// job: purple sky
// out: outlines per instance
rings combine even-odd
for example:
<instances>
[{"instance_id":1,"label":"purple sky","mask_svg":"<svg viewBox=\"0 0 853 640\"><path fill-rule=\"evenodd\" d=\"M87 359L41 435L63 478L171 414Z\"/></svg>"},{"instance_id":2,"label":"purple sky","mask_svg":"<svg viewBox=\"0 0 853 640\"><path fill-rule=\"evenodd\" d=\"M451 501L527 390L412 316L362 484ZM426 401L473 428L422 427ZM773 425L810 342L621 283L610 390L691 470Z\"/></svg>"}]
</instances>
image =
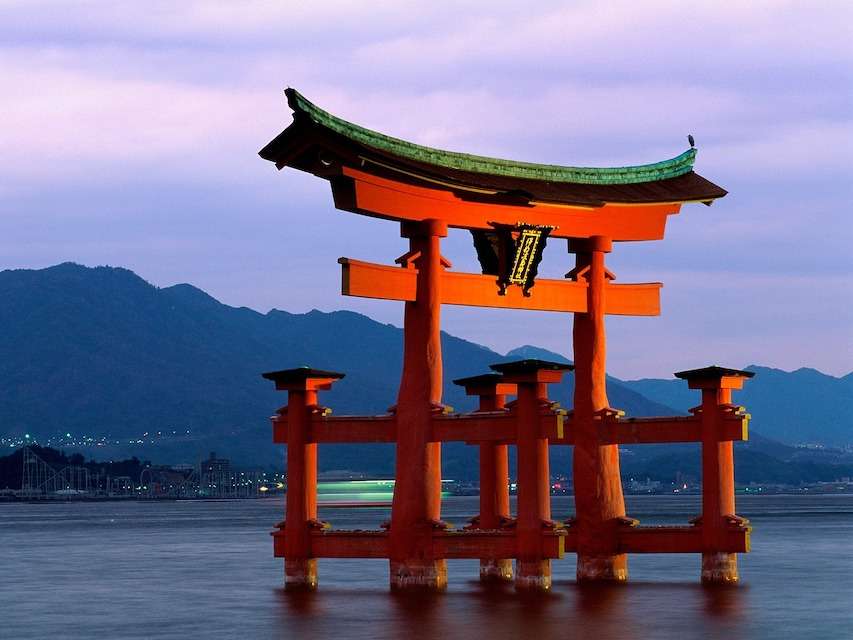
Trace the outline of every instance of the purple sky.
<instances>
[{"instance_id":1,"label":"purple sky","mask_svg":"<svg viewBox=\"0 0 853 640\"><path fill-rule=\"evenodd\" d=\"M337 115L383 132L433 146L535 162L604 166L658 161L684 151L688 132L697 138L697 171L731 192L711 208L688 204L670 221L664 242L619 244L608 263L621 282L663 281L663 312L660 318L614 318L609 321L609 370L620 377L670 376L671 371L714 363L738 367L756 363L790 369L808 365L839 376L853 370L853 170L853 5L848 2L706 2L542 3L540 10L518 2L377 2L367 11L363 2L111 3L23 1L0 5L0 268L38 268L64 261L129 267L158 286L190 281L229 305L298 311L350 308L399 326L401 304L340 297L338 256L390 263L405 250L396 225L334 210L327 182L289 170L280 173L255 153L291 121L281 90L290 85ZM528 342L569 354L571 321L567 315L445 307L445 330L502 351ZM459 270L477 269L468 233L455 230L445 243L445 253ZM540 274L558 278L571 266L562 240L548 245Z\"/></svg>"}]
</instances>

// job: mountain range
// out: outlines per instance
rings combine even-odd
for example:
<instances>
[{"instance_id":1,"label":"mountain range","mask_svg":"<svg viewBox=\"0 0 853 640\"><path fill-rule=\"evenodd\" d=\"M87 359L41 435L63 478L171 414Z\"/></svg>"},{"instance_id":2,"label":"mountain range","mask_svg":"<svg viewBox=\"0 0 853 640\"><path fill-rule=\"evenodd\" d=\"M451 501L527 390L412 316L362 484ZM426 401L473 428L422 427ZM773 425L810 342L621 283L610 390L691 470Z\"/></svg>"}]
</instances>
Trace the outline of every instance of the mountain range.
<instances>
[{"instance_id":1,"label":"mountain range","mask_svg":"<svg viewBox=\"0 0 853 640\"><path fill-rule=\"evenodd\" d=\"M382 413L394 403L402 362L402 329L349 311L292 313L276 310L265 313L227 306L187 283L158 289L127 269L63 264L40 270L0 271L0 438L29 434L40 441L65 433L105 440L96 455L140 454L137 440L150 447L152 460L178 461L203 455L213 449L247 465L281 460L281 452L271 442L268 416L286 399L259 376L261 372L304 365L341 371L347 376L320 400L337 413ZM753 414L753 430L761 434L750 445L772 449L777 461L798 452L789 445L805 442L838 446L853 443L853 374L838 379L808 368L790 372L755 366L756 376L735 399ZM473 402L450 380L487 371L489 364L522 357L565 360L563 356L527 344L504 355L443 332L444 401L461 411L473 408ZM608 378L610 404L635 416L678 414L698 403L698 394L678 380L622 380ZM325 446L320 458L323 468L359 468L376 474L393 470L393 449L386 445ZM473 451L463 445L445 445L446 472L467 475ZM565 406L571 406L572 376L551 391L551 396ZM645 465L656 446L636 458ZM557 453L558 463L567 464L568 456Z\"/></svg>"}]
</instances>

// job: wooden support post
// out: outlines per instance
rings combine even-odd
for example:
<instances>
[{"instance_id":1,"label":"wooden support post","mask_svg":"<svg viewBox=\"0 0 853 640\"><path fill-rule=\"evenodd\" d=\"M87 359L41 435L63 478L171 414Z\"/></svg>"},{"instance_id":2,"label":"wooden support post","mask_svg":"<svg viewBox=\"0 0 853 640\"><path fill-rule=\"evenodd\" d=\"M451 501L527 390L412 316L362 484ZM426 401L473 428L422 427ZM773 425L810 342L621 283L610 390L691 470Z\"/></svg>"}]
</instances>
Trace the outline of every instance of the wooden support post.
<instances>
[{"instance_id":1,"label":"wooden support post","mask_svg":"<svg viewBox=\"0 0 853 640\"><path fill-rule=\"evenodd\" d=\"M309 523L317 520L317 445L306 440L310 417L306 407L317 404L316 391L304 390L293 390L288 392L288 407L287 484L285 527L285 589L317 587L316 559L311 556Z\"/></svg>"},{"instance_id":2,"label":"wooden support post","mask_svg":"<svg viewBox=\"0 0 853 640\"><path fill-rule=\"evenodd\" d=\"M725 538L726 523L725 516L735 516L733 441L719 441L720 431L718 405L731 403L731 389L702 389L702 518L703 546L701 580L707 583L736 583L739 579L736 554L714 551L720 548Z\"/></svg>"},{"instance_id":3,"label":"wooden support post","mask_svg":"<svg viewBox=\"0 0 853 640\"><path fill-rule=\"evenodd\" d=\"M431 425L433 412L441 411L442 383L442 360L440 336L441 277L443 269L439 240L447 234L446 224L439 220L427 220L422 222L404 222L401 226L401 235L410 239L410 251L401 260L403 268L417 267L416 300L405 303L404 322L404 352L402 378L396 407L397 429L396 464L396 481L393 500L390 532L390 584L392 589L417 588L440 590L446 587L446 560L434 557L432 540L433 532L444 527L441 521L441 443L431 441Z\"/></svg>"},{"instance_id":4,"label":"wooden support post","mask_svg":"<svg viewBox=\"0 0 853 640\"><path fill-rule=\"evenodd\" d=\"M508 449L506 444L491 442L484 442L479 445L480 494L480 511L473 528L488 530L497 530L510 520ZM478 412L492 412L505 410L506 395L516 393L516 385L503 382L501 374L494 373L454 380L455 384L464 386L468 395L477 395L479 399ZM480 561L480 580L484 582L502 582L511 581L513 576L511 558L482 557Z\"/></svg>"},{"instance_id":5,"label":"wooden support post","mask_svg":"<svg viewBox=\"0 0 853 640\"><path fill-rule=\"evenodd\" d=\"M519 555L517 561L516 587L522 589L549 590L551 585L551 571L550 560L542 559L542 532L546 522L551 521L550 498L550 481L547 439L538 436L539 399L547 399L546 385L542 383L523 383L519 385L518 406L517 467L518 498L517 511L517 531Z\"/></svg>"},{"instance_id":6,"label":"wooden support post","mask_svg":"<svg viewBox=\"0 0 853 640\"><path fill-rule=\"evenodd\" d=\"M578 529L577 581L627 581L627 555L618 551L618 529L626 514L620 474L618 444L600 444L598 413L609 407L606 389L605 287L607 274L604 263L604 254L612 249L611 239L600 236L594 236L585 240L571 240L569 249L576 253L576 267L572 274L588 279L587 313L574 313L573 342L575 365L574 416L575 445L573 455L573 470L576 513L575 525Z\"/></svg>"},{"instance_id":7,"label":"wooden support post","mask_svg":"<svg viewBox=\"0 0 853 640\"><path fill-rule=\"evenodd\" d=\"M287 491L285 521L282 528L284 535L285 575L285 589L315 589L317 585L316 559L313 555L311 547L311 531L320 525L317 515L317 446L309 437L312 414L319 409L317 401L317 389L328 389L333 381L345 377L340 373L302 368L266 373L263 377L274 381L278 390L287 390L289 403L280 412L286 416L287 434ZM280 416L273 416L273 429Z\"/></svg>"},{"instance_id":8,"label":"wooden support post","mask_svg":"<svg viewBox=\"0 0 853 640\"><path fill-rule=\"evenodd\" d=\"M702 435L702 513L700 521L703 547L701 577L703 583L720 584L733 584L739 581L736 553L722 551L726 545L729 530L747 528L748 523L736 515L735 503L733 443L725 434L723 424L726 408L731 407L731 390L742 388L744 380L753 377L753 372L713 367L676 373L677 377L687 380L691 389L700 389L702 393L702 404L697 409L700 415Z\"/></svg>"},{"instance_id":9,"label":"wooden support post","mask_svg":"<svg viewBox=\"0 0 853 640\"><path fill-rule=\"evenodd\" d=\"M514 410L517 421L517 518L516 525L517 547L515 586L518 590L548 591L551 587L551 564L545 552L543 534L555 527L551 519L549 458L547 437L542 437L540 415L544 404L548 405L547 384L559 382L564 371L572 369L571 365L567 365L536 360L523 361L493 365L492 368L504 374L506 381L518 384L518 398Z\"/></svg>"}]
</instances>

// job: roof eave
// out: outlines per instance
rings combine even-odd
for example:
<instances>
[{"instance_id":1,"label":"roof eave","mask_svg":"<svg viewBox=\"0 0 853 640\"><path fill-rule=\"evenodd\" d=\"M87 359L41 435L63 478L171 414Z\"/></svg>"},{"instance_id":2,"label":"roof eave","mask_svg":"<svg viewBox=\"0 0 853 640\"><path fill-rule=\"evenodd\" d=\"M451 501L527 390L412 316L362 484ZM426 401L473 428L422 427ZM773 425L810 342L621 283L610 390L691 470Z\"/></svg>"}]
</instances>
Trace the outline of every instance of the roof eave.
<instances>
[{"instance_id":1,"label":"roof eave","mask_svg":"<svg viewBox=\"0 0 853 640\"><path fill-rule=\"evenodd\" d=\"M695 173L691 167L680 175L642 182L612 183L605 182L597 184L514 177L432 165L427 161L414 162L410 158L399 156L388 150L375 148L315 121L303 108L301 101L311 104L291 88L286 93L290 107L294 109L293 122L258 152L262 158L275 163L279 169L289 165L327 178L329 173L323 170L317 171L319 163L304 163L304 153L315 146L336 155L343 154L339 161L363 168L365 156L385 160L381 164L393 164L391 168L410 179L432 183L441 182L441 188L458 191L463 199L478 197L466 192L492 180L544 185L558 188L564 184L568 192L573 188L607 192L595 197L584 197L575 201L570 194L559 194L558 198L535 197L529 202L547 204L579 204L596 207L608 202L619 203L631 202L640 204L700 202L707 205L727 194L726 190ZM641 197L620 198L620 190L642 190L645 184L658 190L669 182L691 175L700 180L698 184L682 185L682 189L673 189L672 197L666 193L654 194L648 193ZM518 189L496 189L502 193L514 192ZM694 190L685 190L683 186L698 187ZM538 165L546 168L551 165Z\"/></svg>"}]
</instances>

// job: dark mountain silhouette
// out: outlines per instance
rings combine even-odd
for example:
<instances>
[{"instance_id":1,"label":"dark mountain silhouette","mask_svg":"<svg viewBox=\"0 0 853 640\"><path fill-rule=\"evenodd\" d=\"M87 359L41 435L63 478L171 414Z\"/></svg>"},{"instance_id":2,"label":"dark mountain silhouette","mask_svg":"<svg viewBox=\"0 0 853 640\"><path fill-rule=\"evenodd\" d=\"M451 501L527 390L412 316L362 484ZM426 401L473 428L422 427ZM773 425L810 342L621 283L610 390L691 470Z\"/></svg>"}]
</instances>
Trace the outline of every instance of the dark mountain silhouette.
<instances>
[{"instance_id":1,"label":"dark mountain silhouette","mask_svg":"<svg viewBox=\"0 0 853 640\"><path fill-rule=\"evenodd\" d=\"M158 289L126 269L107 267L90 268L67 263L40 270L0 271L0 436L28 434L41 441L59 432L109 438L102 445L86 453L100 458L132 455L165 462L188 461L214 450L244 464L281 462L282 450L271 443L268 417L286 398L260 377L260 372L304 365L344 372L347 377L320 398L338 414L382 412L395 401L401 367L402 329L347 311L294 314L276 310L265 313L225 305L187 283ZM521 357L562 358L556 354L526 345L503 356L479 345L443 333L442 338L445 373L445 402L460 410L472 409L475 403L450 382L454 378L488 371L488 364ZM660 385L645 381L627 383L611 378L607 384L612 404L636 416L670 414L696 403L694 399L684 402L676 385ZM323 469L359 469L373 473L389 473L394 469L392 446L324 446L320 458ZM475 469L475 451L463 445L445 445L445 471L452 476L469 476ZM564 406L571 406L572 376L552 392ZM555 465L568 470L568 450L555 452ZM773 426L756 420L755 426L774 436ZM838 414L822 430L840 429ZM655 447L635 459L644 465ZM128 445L142 439L146 447Z\"/></svg>"},{"instance_id":2,"label":"dark mountain silhouette","mask_svg":"<svg viewBox=\"0 0 853 640\"><path fill-rule=\"evenodd\" d=\"M119 439L162 430L204 435L222 441L230 449L241 449L240 440L248 438L252 446L268 446L268 416L285 399L258 375L264 371L303 365L339 370L348 375L321 399L338 413L381 413L394 403L401 369L402 330L347 311L295 314L274 310L266 314L222 304L188 283L159 289L125 269L105 267L90 268L68 263L41 270L0 271L0 327L0 371L4 380L0 402L3 434L28 433L41 438L60 432L112 436ZM452 378L488 371L488 365L507 358L481 346L444 334L445 402L459 409L473 408L473 401L451 382ZM624 389L636 402L628 408L640 416L667 410ZM554 396L570 403L570 382Z\"/></svg>"}]
</instances>

